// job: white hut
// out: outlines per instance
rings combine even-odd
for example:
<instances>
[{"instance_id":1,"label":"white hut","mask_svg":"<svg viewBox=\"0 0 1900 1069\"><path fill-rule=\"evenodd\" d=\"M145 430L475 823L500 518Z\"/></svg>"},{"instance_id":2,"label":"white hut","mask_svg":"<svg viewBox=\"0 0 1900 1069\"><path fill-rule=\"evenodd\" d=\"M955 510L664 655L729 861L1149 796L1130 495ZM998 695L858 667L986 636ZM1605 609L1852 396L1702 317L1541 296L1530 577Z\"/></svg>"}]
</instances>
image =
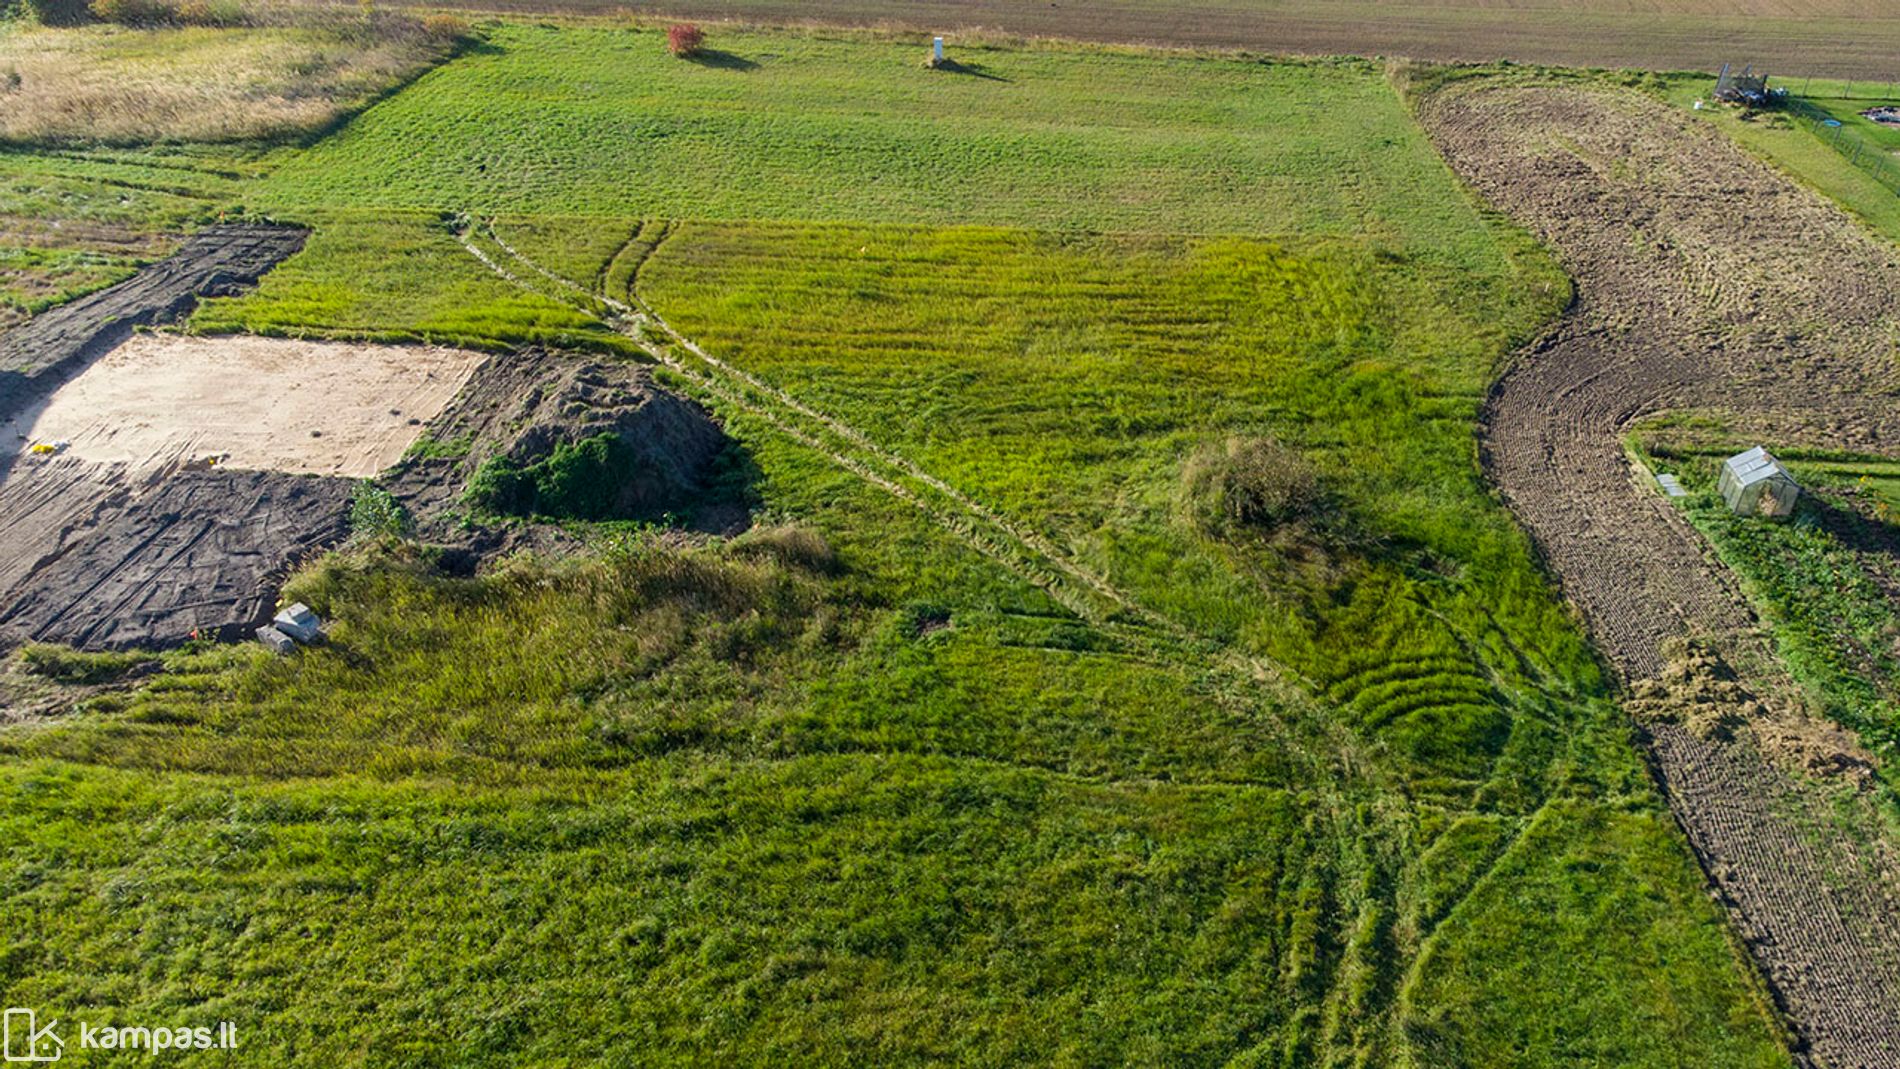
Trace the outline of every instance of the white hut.
<instances>
[{"instance_id":1,"label":"white hut","mask_svg":"<svg viewBox=\"0 0 1900 1069\"><path fill-rule=\"evenodd\" d=\"M1800 491L1798 484L1774 456L1763 447L1758 446L1727 459L1723 464L1718 482L1718 491L1735 514L1745 516L1785 517L1792 514Z\"/></svg>"}]
</instances>

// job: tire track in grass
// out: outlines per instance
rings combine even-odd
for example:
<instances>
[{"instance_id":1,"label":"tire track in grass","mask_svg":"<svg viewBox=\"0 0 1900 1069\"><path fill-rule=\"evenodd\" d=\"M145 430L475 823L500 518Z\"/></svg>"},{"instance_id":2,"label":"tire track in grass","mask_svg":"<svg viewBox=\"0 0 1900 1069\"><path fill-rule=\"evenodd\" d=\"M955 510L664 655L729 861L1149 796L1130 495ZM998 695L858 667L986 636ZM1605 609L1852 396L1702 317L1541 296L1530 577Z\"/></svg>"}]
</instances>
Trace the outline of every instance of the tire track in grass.
<instances>
[{"instance_id":1,"label":"tire track in grass","mask_svg":"<svg viewBox=\"0 0 1900 1069\"><path fill-rule=\"evenodd\" d=\"M666 338L712 368L801 415L822 425L825 429L949 499L956 507L1005 532L1010 539L1053 563L1061 571L1149 625L1166 630L1178 630L1178 637L1190 637L1169 619L1142 606L1098 574L1082 566L1040 534L1014 523L840 418L810 406L794 396L710 354L635 296L632 304L590 290L539 265L506 242L489 223L484 228L485 235L512 258L565 289L591 301L597 301L620 316L657 327ZM671 235L670 227L647 254L648 260Z\"/></svg>"},{"instance_id":2,"label":"tire track in grass","mask_svg":"<svg viewBox=\"0 0 1900 1069\"><path fill-rule=\"evenodd\" d=\"M464 248L501 277L530 292L552 296L521 276L530 272L603 321L702 392L756 418L875 487L919 509L933 524L1048 594L1059 604L1113 640L1121 653L1153 662L1207 669L1215 702L1264 714L1272 721L1287 753L1302 754L1314 767L1313 783L1341 805L1346 783L1376 784L1383 790L1400 790L1385 763L1374 758L1354 731L1317 705L1313 682L1272 659L1233 649L1145 606L1076 562L1037 533L1026 531L857 429L706 352L636 299L632 303L592 291L521 254L493 231L492 224L477 226L467 221L456 233ZM480 246L484 238L523 270L519 273ZM658 330L664 342L648 336L649 326Z\"/></svg>"},{"instance_id":3,"label":"tire track in grass","mask_svg":"<svg viewBox=\"0 0 1900 1069\"><path fill-rule=\"evenodd\" d=\"M1152 644L1126 625L1114 626L1113 617L1132 606L1117 595L1089 597L1095 586L1080 592L1065 578L1061 561L1012 538L1010 524L984 522L988 516L956 510L960 495L950 495L953 507L943 507L903 481L905 477L918 478L913 465L892 465L885 451L771 387L700 350L643 309L592 292L528 259L485 228L483 234L516 263L579 298L595 314L670 370L709 395L765 423L861 479L922 511L933 523L1042 590L1073 615L1109 631L1116 638L1142 649ZM471 229L457 235L466 250L500 276L527 290L542 292L479 246ZM649 337L648 326L656 326L670 345ZM698 365L680 357L678 347L698 358ZM934 490L941 482L927 477L917 480ZM803 427L802 422L818 422L819 428Z\"/></svg>"},{"instance_id":4,"label":"tire track in grass","mask_svg":"<svg viewBox=\"0 0 1900 1069\"><path fill-rule=\"evenodd\" d=\"M1012 522L840 418L816 408L707 352L643 302L630 303L592 291L538 264L505 241L490 224L482 228L483 235L516 262L581 299L608 309L607 321L650 351L656 346L642 328L651 325L670 343L710 369L710 375L727 380L751 395L754 407L781 409L777 423L798 419L817 424L822 433L842 440L844 447L867 455L870 462L893 469L888 476L919 482L926 490L948 500L950 508L932 511L964 513L961 529L987 525L1031 559L1037 559L1114 606L1109 615L1121 613L1182 640L1196 638L1173 621L1140 605L1135 599L1080 564L1041 535ZM687 363L675 354L659 357L677 372ZM1100 611L1077 613L1094 623L1106 618ZM841 462L842 449L824 449L834 462Z\"/></svg>"},{"instance_id":5,"label":"tire track in grass","mask_svg":"<svg viewBox=\"0 0 1900 1069\"><path fill-rule=\"evenodd\" d=\"M531 292L550 295L481 247L478 237L491 242L507 260L567 295L570 302L601 319L701 393L757 419L871 485L920 510L931 523L1036 587L1116 643L1115 655L1198 672L1209 701L1235 715L1262 717L1279 751L1308 770L1298 778L1319 819L1334 830L1337 841L1358 841L1370 831L1360 800L1368 797L1403 797L1406 792L1384 760L1356 732L1317 703L1314 683L1273 660L1229 647L1147 607L1074 560L1042 536L1008 520L841 419L824 412L710 354L630 293L631 302L593 291L538 264L502 239L490 225L458 228L458 241L496 274ZM1352 881L1342 869L1337 892L1357 901L1353 925L1369 907L1395 915L1390 891L1368 871ZM1341 1004L1351 967L1341 953L1323 966L1326 1007ZM1369 1019L1336 1022L1320 1043L1333 1049L1381 1027ZM1375 1008L1349 1016L1379 1018L1393 1010L1395 984ZM645 255L649 258L672 232L668 229ZM1395 964L1402 974L1410 962Z\"/></svg>"}]
</instances>

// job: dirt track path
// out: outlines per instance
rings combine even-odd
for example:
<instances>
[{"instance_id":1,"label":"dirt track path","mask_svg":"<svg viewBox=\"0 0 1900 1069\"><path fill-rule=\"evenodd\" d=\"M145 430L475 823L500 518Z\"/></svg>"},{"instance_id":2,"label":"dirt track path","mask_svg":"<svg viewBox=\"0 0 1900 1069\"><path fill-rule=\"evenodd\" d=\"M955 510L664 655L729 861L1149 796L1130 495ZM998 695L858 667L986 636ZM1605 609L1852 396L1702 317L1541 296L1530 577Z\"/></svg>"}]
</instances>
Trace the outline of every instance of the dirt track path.
<instances>
[{"instance_id":1,"label":"dirt track path","mask_svg":"<svg viewBox=\"0 0 1900 1069\"><path fill-rule=\"evenodd\" d=\"M1651 679L1665 669L1659 645L1670 636L1701 633L1738 664L1770 663L1752 616L1686 524L1633 472L1620 441L1633 418L1668 409L1718 407L1762 437L1875 450L1900 445L1894 341L1900 322L1900 268L1893 249L1876 242L1820 198L1792 184L1688 117L1639 94L1574 86L1481 86L1446 89L1421 105L1421 118L1452 166L1482 194L1554 247L1579 286L1577 306L1503 377L1486 407L1484 463L1618 671L1629 683ZM1764 758L1757 742L1783 730L1765 723L1727 743L1663 722L1650 731L1651 752L1671 805L1798 1036L1802 1056L1819 1067L1900 1066L1900 918L1857 849L1823 820L1826 790Z\"/></svg>"}]
</instances>

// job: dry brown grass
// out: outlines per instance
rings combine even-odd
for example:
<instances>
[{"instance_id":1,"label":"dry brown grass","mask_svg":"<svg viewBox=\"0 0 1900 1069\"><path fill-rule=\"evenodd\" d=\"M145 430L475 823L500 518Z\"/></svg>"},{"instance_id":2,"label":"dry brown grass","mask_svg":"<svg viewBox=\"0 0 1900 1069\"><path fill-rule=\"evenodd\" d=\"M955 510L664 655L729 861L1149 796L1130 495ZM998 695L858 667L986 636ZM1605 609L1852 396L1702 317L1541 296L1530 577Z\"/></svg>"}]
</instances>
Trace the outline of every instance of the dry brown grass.
<instances>
[{"instance_id":1,"label":"dry brown grass","mask_svg":"<svg viewBox=\"0 0 1900 1069\"><path fill-rule=\"evenodd\" d=\"M22 144L134 144L164 141L224 141L280 138L319 130L446 56L454 36L428 30L410 18L341 16L293 25L232 28L186 27L135 29L101 25L60 29L24 27L0 31L0 141Z\"/></svg>"}]
</instances>

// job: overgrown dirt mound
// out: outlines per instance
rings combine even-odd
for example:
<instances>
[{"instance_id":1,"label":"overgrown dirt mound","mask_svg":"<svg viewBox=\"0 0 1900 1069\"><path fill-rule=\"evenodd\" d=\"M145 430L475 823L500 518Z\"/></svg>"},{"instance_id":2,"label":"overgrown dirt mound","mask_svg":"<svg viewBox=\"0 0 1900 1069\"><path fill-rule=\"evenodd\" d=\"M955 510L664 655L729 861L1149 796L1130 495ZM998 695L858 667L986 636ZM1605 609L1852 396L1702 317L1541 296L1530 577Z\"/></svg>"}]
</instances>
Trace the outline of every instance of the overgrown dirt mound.
<instances>
[{"instance_id":1,"label":"overgrown dirt mound","mask_svg":"<svg viewBox=\"0 0 1900 1069\"><path fill-rule=\"evenodd\" d=\"M724 534L745 527L749 515L743 503L721 495L710 486L731 441L701 407L657 386L642 365L533 350L493 357L476 372L467 388L432 422L425 437L383 482L413 517L420 539L471 552L462 562L471 568L477 558L520 549L559 550L575 543L559 526L502 521L495 514L587 519L671 519L688 527Z\"/></svg>"},{"instance_id":2,"label":"overgrown dirt mound","mask_svg":"<svg viewBox=\"0 0 1900 1069\"><path fill-rule=\"evenodd\" d=\"M1420 117L1452 166L1486 197L1553 246L1577 282L1577 304L1553 331L1517 359L1485 407L1483 462L1620 673L1647 702L1689 685L1709 701L1691 701L1684 716L1655 719L1647 732L1664 791L1815 1065L1900 1066L1900 916L1868 873L1866 853L1818 817L1796 834L1789 814L1820 814L1825 789L1764 759L1762 748L1793 737L1807 750L1792 765L1850 770L1862 759L1835 733L1838 762L1811 752L1817 733L1792 726L1794 710L1752 698L1785 690L1749 610L1686 523L1638 479L1620 444L1625 427L1644 414L1689 407L1727 410L1736 427L1764 438L1876 452L1900 446L1894 340L1900 333L1900 268L1893 253L1826 202L1768 169L1691 117L1634 92L1569 84L1514 84L1476 79L1438 90L1420 103ZM1720 679L1693 684L1669 678L1663 644L1699 632L1736 665L1759 666L1767 684L1726 692Z\"/></svg>"},{"instance_id":3,"label":"overgrown dirt mound","mask_svg":"<svg viewBox=\"0 0 1900 1069\"><path fill-rule=\"evenodd\" d=\"M510 420L511 428L501 440L479 444L471 456L475 466L470 500L497 513L596 520L648 518L688 502L703 488L707 471L725 444L725 437L702 409L674 394L655 388L643 369L623 364L558 362L524 392Z\"/></svg>"}]
</instances>

